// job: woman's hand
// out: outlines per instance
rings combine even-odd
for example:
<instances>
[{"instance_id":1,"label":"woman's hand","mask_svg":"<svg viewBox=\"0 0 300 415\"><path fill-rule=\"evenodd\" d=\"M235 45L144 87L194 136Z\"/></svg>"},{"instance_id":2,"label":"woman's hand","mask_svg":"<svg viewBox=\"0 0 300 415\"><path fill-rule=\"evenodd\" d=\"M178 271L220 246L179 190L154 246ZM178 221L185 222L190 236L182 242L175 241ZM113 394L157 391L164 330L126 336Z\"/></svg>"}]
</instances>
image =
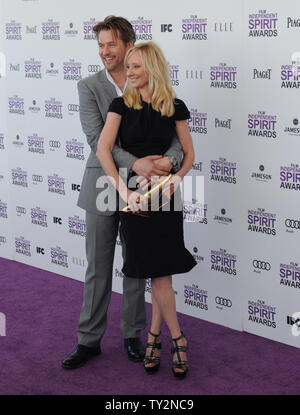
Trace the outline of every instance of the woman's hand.
<instances>
[{"instance_id":1,"label":"woman's hand","mask_svg":"<svg viewBox=\"0 0 300 415\"><path fill-rule=\"evenodd\" d=\"M127 202L132 212L144 211L147 210L147 198L143 196L143 195L136 191L134 191L128 190L128 197Z\"/></svg>"}]
</instances>

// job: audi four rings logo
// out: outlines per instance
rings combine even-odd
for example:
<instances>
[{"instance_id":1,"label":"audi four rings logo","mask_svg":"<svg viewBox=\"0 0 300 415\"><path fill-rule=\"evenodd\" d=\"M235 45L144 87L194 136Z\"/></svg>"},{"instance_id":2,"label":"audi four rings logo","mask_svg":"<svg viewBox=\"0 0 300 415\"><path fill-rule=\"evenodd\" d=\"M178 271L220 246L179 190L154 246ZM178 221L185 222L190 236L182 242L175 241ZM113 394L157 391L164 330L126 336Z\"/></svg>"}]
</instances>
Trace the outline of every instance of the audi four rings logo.
<instances>
[{"instance_id":1,"label":"audi four rings logo","mask_svg":"<svg viewBox=\"0 0 300 415\"><path fill-rule=\"evenodd\" d=\"M80 107L78 106L80 105L73 104L69 104L68 106L68 110L71 111L75 112L79 112Z\"/></svg>"},{"instance_id":2,"label":"audi four rings logo","mask_svg":"<svg viewBox=\"0 0 300 415\"><path fill-rule=\"evenodd\" d=\"M225 306L227 307L231 307L232 305L232 301L229 299L223 298L218 296L218 297L215 298L215 302L219 305Z\"/></svg>"},{"instance_id":3,"label":"audi four rings logo","mask_svg":"<svg viewBox=\"0 0 300 415\"><path fill-rule=\"evenodd\" d=\"M264 261L256 260L257 259L253 260L253 264L254 268L260 269L268 271L272 268L271 267L270 263Z\"/></svg>"},{"instance_id":4,"label":"audi four rings logo","mask_svg":"<svg viewBox=\"0 0 300 415\"><path fill-rule=\"evenodd\" d=\"M88 68L88 72L93 73L99 72L101 70L101 66L99 65L89 65Z\"/></svg>"},{"instance_id":5,"label":"audi four rings logo","mask_svg":"<svg viewBox=\"0 0 300 415\"><path fill-rule=\"evenodd\" d=\"M286 219L285 221L285 225L290 228L299 229L300 229L300 221L298 220L290 219Z\"/></svg>"},{"instance_id":6,"label":"audi four rings logo","mask_svg":"<svg viewBox=\"0 0 300 415\"><path fill-rule=\"evenodd\" d=\"M55 140L50 140L49 143L50 147L53 148L60 148L61 145L59 141Z\"/></svg>"}]
</instances>

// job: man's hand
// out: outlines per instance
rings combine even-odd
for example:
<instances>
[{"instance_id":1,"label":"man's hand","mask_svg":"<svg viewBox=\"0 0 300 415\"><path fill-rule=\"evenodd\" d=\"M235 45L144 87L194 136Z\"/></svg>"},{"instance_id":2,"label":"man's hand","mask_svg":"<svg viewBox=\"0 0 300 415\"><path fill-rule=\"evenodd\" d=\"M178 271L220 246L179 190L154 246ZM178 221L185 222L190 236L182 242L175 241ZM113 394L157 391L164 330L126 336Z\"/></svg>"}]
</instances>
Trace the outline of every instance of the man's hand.
<instances>
[{"instance_id":1,"label":"man's hand","mask_svg":"<svg viewBox=\"0 0 300 415\"><path fill-rule=\"evenodd\" d=\"M151 176L161 176L169 174L171 164L168 157L164 157L157 155L150 155L152 156L147 156L143 158L136 160L131 169L140 176L142 176L149 180L151 179Z\"/></svg>"},{"instance_id":2,"label":"man's hand","mask_svg":"<svg viewBox=\"0 0 300 415\"><path fill-rule=\"evenodd\" d=\"M159 167L166 171L166 173L165 175L169 174L169 173L172 168L173 167L169 157L167 156L163 157L161 159L155 160L154 164L158 167Z\"/></svg>"}]
</instances>

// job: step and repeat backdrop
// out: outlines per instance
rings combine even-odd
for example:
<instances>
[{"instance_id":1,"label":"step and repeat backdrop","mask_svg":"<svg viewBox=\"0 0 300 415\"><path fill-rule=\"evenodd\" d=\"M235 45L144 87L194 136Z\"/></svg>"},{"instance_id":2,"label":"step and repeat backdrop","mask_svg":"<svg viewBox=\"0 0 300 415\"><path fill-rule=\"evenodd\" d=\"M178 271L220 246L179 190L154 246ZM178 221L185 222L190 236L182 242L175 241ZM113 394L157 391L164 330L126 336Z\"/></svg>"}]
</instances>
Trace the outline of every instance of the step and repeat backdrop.
<instances>
[{"instance_id":1,"label":"step and repeat backdrop","mask_svg":"<svg viewBox=\"0 0 300 415\"><path fill-rule=\"evenodd\" d=\"M76 206L86 160L90 151L80 125L77 81L103 69L92 27L109 14L121 15L131 21L137 36L137 42L153 40L161 46L168 60L171 80L177 96L185 101L191 113L189 124L194 143L196 158L190 174L193 178L204 177L204 199L184 200L185 232L186 244L198 263L190 274L173 277L178 311L195 317L299 347L300 297L300 104L300 5L298 1L260 0L223 0L175 2L170 0L160 1L117 0L111 5L94 1L1 0L0 155L0 256L83 281L86 267L85 248L85 212ZM113 287L116 292L122 292L122 266L121 245L118 237L114 266ZM151 301L151 281L146 282L146 300Z\"/></svg>"}]
</instances>

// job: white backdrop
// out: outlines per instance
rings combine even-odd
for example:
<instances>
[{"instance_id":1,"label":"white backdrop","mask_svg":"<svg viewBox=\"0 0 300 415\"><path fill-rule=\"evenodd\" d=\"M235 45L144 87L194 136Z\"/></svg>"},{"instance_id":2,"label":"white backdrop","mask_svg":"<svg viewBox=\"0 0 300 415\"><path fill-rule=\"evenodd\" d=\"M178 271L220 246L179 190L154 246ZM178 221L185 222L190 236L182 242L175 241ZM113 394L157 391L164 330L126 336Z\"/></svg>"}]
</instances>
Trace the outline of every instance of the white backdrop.
<instances>
[{"instance_id":1,"label":"white backdrop","mask_svg":"<svg viewBox=\"0 0 300 415\"><path fill-rule=\"evenodd\" d=\"M174 277L178 311L239 330L243 330L298 347L300 343L295 313L299 311L300 288L299 255L300 231L299 198L300 177L299 170L300 139L299 118L299 86L297 70L292 71L292 58L299 51L300 17L300 3L294 0L282 3L278 0L212 0L208 2L193 0L184 3L171 1L116 1L111 5L92 0L85 1L1 0L1 49L6 58L6 75L0 78L1 108L0 123L0 255L72 278L83 281L86 265L84 246L85 227L84 212L76 206L79 188L89 150L80 124L76 81L103 68L90 27L111 13L129 18L134 26L139 41L154 40L162 47L170 66L170 74L177 96L185 101L191 112L190 127L197 157L190 175L205 177L205 203L195 199L192 204L185 201L185 239L198 264L188 275ZM121 246L118 240L114 268L114 291L121 292L122 272ZM146 297L150 302L151 283L147 282Z\"/></svg>"}]
</instances>

